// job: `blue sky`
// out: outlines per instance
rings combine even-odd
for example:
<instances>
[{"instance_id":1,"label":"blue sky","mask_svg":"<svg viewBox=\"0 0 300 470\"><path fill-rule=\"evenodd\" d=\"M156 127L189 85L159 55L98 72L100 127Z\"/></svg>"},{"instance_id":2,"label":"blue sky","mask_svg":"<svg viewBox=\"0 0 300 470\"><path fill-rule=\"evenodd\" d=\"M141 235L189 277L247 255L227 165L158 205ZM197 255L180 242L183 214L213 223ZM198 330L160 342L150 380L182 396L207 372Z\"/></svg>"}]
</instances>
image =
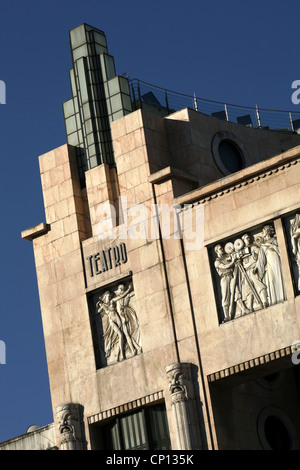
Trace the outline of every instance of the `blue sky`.
<instances>
[{"instance_id":1,"label":"blue sky","mask_svg":"<svg viewBox=\"0 0 300 470\"><path fill-rule=\"evenodd\" d=\"M299 1L291 0L287 3L277 0L269 0L246 2L236 1L154 0L150 3L134 0L109 2L86 0L36 2L28 0L24 2L11 0L1 7L0 26L0 79L6 83L6 105L0 105L0 150L2 174L1 187L1 244L2 250L0 276L1 301L0 322L0 338L6 345L6 364L0 364L0 442L22 434L31 424L46 425L53 421L32 244L20 237L21 231L45 220L38 163L38 156L66 143L62 104L71 97L68 74L71 63L69 44L69 30L85 22L104 31L108 42L109 53L114 56L118 74L129 73L131 78L137 78L156 85L191 95L195 92L199 97L236 104L300 112L300 105L291 103L292 81L300 80L299 43Z\"/></svg>"}]
</instances>

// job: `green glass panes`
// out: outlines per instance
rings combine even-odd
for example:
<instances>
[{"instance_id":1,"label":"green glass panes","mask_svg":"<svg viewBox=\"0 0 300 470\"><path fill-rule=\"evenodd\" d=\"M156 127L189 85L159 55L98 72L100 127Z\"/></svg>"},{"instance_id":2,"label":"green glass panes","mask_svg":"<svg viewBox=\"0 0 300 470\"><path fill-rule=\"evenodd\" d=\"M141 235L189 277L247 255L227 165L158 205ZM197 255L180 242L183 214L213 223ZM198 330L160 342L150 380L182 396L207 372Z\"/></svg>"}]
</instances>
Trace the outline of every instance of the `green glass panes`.
<instances>
[{"instance_id":1,"label":"green glass panes","mask_svg":"<svg viewBox=\"0 0 300 470\"><path fill-rule=\"evenodd\" d=\"M171 449L170 443L169 432L165 408L164 404L157 404L157 405L146 407L133 413L128 414L118 417L107 425L103 430L105 435L104 439L108 448L114 450L167 450Z\"/></svg>"}]
</instances>

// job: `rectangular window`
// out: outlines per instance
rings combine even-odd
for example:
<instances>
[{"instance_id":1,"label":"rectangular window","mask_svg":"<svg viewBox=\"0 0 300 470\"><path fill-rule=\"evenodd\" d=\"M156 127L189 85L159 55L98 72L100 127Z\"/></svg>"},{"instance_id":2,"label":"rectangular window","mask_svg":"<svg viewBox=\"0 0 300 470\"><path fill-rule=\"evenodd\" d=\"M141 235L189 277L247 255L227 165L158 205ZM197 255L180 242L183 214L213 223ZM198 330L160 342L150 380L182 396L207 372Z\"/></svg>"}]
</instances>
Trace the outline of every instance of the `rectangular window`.
<instances>
[{"instance_id":1,"label":"rectangular window","mask_svg":"<svg viewBox=\"0 0 300 470\"><path fill-rule=\"evenodd\" d=\"M135 412L117 417L108 424L102 428L103 443L104 449L115 450L171 450L168 426L165 407L162 403L157 405L146 407Z\"/></svg>"}]
</instances>

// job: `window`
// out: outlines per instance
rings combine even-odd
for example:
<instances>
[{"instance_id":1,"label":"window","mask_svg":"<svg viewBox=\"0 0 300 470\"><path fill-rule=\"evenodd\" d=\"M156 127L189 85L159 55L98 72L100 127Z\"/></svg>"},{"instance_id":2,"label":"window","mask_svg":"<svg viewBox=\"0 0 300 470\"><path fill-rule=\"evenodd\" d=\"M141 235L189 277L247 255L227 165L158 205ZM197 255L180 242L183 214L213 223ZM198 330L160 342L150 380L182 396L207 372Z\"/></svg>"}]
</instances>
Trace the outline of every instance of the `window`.
<instances>
[{"instance_id":1,"label":"window","mask_svg":"<svg viewBox=\"0 0 300 470\"><path fill-rule=\"evenodd\" d=\"M219 150L219 156L222 163L227 170L231 173L241 170L244 166L241 154L238 148L232 141L226 140L222 140L219 145L218 152Z\"/></svg>"},{"instance_id":2,"label":"window","mask_svg":"<svg viewBox=\"0 0 300 470\"><path fill-rule=\"evenodd\" d=\"M102 427L103 445L105 449L114 450L171 450L168 426L165 407L163 404L156 404L158 405L146 407L135 412L117 417L106 425Z\"/></svg>"},{"instance_id":3,"label":"window","mask_svg":"<svg viewBox=\"0 0 300 470\"><path fill-rule=\"evenodd\" d=\"M212 150L212 154L215 162L217 166L223 175L229 175L233 173L241 170L251 163L250 161L247 150L245 146L235 135L230 132L226 131L220 131L214 135L211 146Z\"/></svg>"},{"instance_id":4,"label":"window","mask_svg":"<svg viewBox=\"0 0 300 470\"><path fill-rule=\"evenodd\" d=\"M258 433L263 449L268 450L292 450L298 448L298 439L296 430L292 421L284 411L274 407L268 407L263 409L258 418Z\"/></svg>"},{"instance_id":5,"label":"window","mask_svg":"<svg viewBox=\"0 0 300 470\"><path fill-rule=\"evenodd\" d=\"M265 421L264 428L265 436L268 443L273 450L290 450L291 446L291 442L290 438L289 433L282 421L276 416L268 416Z\"/></svg>"}]
</instances>

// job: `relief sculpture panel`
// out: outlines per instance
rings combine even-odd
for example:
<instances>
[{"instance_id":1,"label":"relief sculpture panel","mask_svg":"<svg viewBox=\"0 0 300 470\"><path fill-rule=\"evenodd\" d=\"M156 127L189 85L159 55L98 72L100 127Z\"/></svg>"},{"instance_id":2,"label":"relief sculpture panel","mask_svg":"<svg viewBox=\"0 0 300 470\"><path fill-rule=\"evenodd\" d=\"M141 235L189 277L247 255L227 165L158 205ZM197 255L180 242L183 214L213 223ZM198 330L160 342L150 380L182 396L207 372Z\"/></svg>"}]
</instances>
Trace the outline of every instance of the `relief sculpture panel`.
<instances>
[{"instance_id":1,"label":"relief sculpture panel","mask_svg":"<svg viewBox=\"0 0 300 470\"><path fill-rule=\"evenodd\" d=\"M219 243L214 246L214 267L217 274L219 304L222 306L222 321L227 321L249 313L275 304L284 301L286 297L279 250L276 235L273 225L269 224L264 226L262 230L257 232L248 232L230 241L223 243Z\"/></svg>"},{"instance_id":2,"label":"relief sculpture panel","mask_svg":"<svg viewBox=\"0 0 300 470\"><path fill-rule=\"evenodd\" d=\"M294 267L294 273L296 286L296 290L300 293L300 214L295 214L293 218L290 221L290 241L292 250Z\"/></svg>"},{"instance_id":3,"label":"relief sculpture panel","mask_svg":"<svg viewBox=\"0 0 300 470\"><path fill-rule=\"evenodd\" d=\"M116 285L106 288L93 295L93 315L100 358L101 366L109 365L126 359L141 353L142 349L140 345L140 331L138 319L132 300L134 296L134 291L132 282L121 282Z\"/></svg>"}]
</instances>

